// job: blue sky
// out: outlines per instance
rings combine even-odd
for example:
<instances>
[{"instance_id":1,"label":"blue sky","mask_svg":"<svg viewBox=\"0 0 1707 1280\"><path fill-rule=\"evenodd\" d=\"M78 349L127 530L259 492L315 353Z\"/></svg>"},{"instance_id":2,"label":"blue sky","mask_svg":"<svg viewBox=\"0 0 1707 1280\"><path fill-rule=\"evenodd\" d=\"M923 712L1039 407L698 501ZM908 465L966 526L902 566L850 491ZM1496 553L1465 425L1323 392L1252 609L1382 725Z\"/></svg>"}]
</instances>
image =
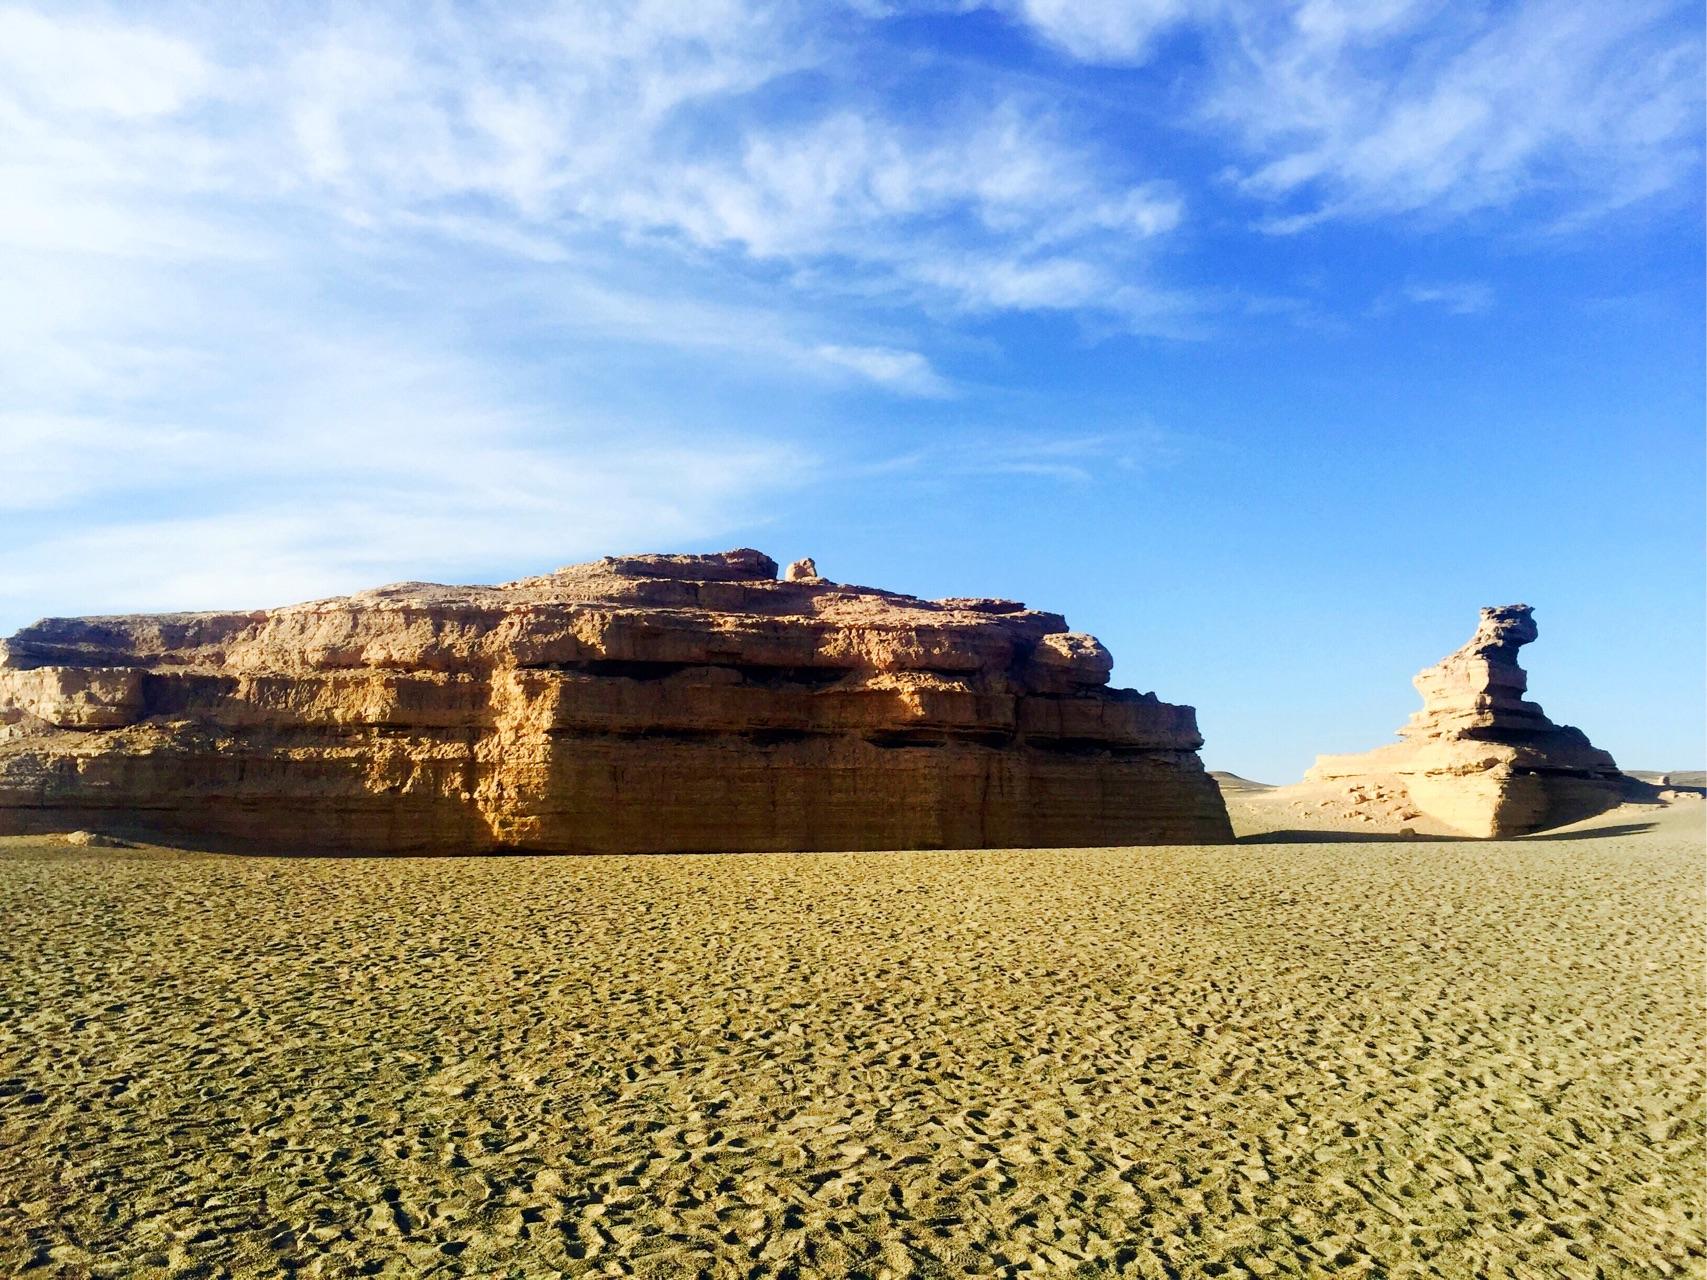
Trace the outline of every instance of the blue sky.
<instances>
[{"instance_id":1,"label":"blue sky","mask_svg":"<svg viewBox=\"0 0 1707 1280\"><path fill-rule=\"evenodd\" d=\"M1114 650L1117 680L1198 706L1209 764L1274 781L1297 777L1316 754L1382 743L1416 705L1407 678L1467 638L1479 605L1527 599L1542 629L1527 657L1535 697L1633 767L1700 767L1704 728L1702 31L1696 4L1012 0L972 3L186 4L0 6L0 521L0 634L45 614L273 605L405 578L494 581L612 552L760 546L783 560L810 553L829 577L933 595L999 593L1062 611Z\"/></svg>"}]
</instances>

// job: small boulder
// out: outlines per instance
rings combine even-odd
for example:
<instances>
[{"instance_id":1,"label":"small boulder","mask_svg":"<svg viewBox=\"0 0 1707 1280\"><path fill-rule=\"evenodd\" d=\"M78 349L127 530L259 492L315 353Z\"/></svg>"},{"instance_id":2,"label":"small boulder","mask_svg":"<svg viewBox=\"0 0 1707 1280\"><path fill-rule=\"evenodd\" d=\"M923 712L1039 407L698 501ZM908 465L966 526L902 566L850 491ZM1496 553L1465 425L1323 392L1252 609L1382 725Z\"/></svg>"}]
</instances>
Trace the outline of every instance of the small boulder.
<instances>
[{"instance_id":1,"label":"small boulder","mask_svg":"<svg viewBox=\"0 0 1707 1280\"><path fill-rule=\"evenodd\" d=\"M63 835L59 838L65 843L82 847L107 848L134 848L129 842L113 837L85 830L78 830Z\"/></svg>"},{"instance_id":2,"label":"small boulder","mask_svg":"<svg viewBox=\"0 0 1707 1280\"><path fill-rule=\"evenodd\" d=\"M812 558L806 557L791 562L785 570L784 577L786 581L795 581L816 580L821 577Z\"/></svg>"}]
</instances>

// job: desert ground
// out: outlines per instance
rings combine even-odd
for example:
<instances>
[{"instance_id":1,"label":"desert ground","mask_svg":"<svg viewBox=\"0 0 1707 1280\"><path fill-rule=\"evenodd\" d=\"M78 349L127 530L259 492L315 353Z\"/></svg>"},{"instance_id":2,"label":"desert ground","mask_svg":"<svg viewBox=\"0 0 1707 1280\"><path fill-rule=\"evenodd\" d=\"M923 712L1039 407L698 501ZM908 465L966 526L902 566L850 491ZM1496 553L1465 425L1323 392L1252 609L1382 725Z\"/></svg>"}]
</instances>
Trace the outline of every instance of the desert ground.
<instances>
[{"instance_id":1,"label":"desert ground","mask_svg":"<svg viewBox=\"0 0 1707 1280\"><path fill-rule=\"evenodd\" d=\"M1502 842L1361 839L1264 842L1264 810L1229 790L1237 824L1256 841L1221 847L631 858L262 858L0 840L0 1273L30 1276L1392 1276L1671 1276L1703 1274L1704 844L1700 803L1628 808L1550 836Z\"/></svg>"}]
</instances>

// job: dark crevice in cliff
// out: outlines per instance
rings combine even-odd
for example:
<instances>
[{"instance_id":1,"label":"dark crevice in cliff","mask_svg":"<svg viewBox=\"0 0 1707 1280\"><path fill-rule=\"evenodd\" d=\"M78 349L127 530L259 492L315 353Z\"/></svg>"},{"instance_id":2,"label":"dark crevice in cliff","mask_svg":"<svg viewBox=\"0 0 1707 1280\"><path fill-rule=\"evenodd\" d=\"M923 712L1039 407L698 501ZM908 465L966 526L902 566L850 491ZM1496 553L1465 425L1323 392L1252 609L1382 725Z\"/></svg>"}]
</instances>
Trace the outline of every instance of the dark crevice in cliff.
<instances>
[{"instance_id":1,"label":"dark crevice in cliff","mask_svg":"<svg viewBox=\"0 0 1707 1280\"><path fill-rule=\"evenodd\" d=\"M751 729L721 729L680 726L637 726L630 728L607 726L556 726L544 731L544 737L562 743L609 741L643 741L701 743L720 741L762 748L818 742L853 739L884 750L912 748L933 749L954 745L999 751L1028 747L1052 753L1102 751L1117 755L1154 753L1152 748L1114 746L1087 740L1073 740L1064 745L1053 739L1021 739L1013 732L997 730L925 728L855 731L845 728L774 727Z\"/></svg>"},{"instance_id":2,"label":"dark crevice in cliff","mask_svg":"<svg viewBox=\"0 0 1707 1280\"><path fill-rule=\"evenodd\" d=\"M701 743L739 736L730 734L720 730L670 726L641 726L632 728L610 728L592 731L572 728L555 728L547 732L549 737L559 740L588 740L645 741Z\"/></svg>"},{"instance_id":3,"label":"dark crevice in cliff","mask_svg":"<svg viewBox=\"0 0 1707 1280\"><path fill-rule=\"evenodd\" d=\"M919 730L897 730L893 731L868 733L864 735L864 741L873 746L884 749L919 748L935 749L947 745L949 738L948 734Z\"/></svg>"},{"instance_id":4,"label":"dark crevice in cliff","mask_svg":"<svg viewBox=\"0 0 1707 1280\"><path fill-rule=\"evenodd\" d=\"M757 729L746 735L748 740L759 746L772 746L809 741L826 735L803 729L782 728Z\"/></svg>"},{"instance_id":5,"label":"dark crevice in cliff","mask_svg":"<svg viewBox=\"0 0 1707 1280\"><path fill-rule=\"evenodd\" d=\"M1057 755L1082 756L1105 754L1117 757L1155 755L1158 748L1137 745L1112 743L1098 739L1071 737L1047 737L1029 736L1024 740L1023 745L1044 753Z\"/></svg>"},{"instance_id":6,"label":"dark crevice in cliff","mask_svg":"<svg viewBox=\"0 0 1707 1280\"><path fill-rule=\"evenodd\" d=\"M790 685L824 686L836 683L853 673L850 668L786 666L771 666L747 663L719 662L680 662L599 659L571 662L523 664L517 670L574 673L647 682L665 679L685 671L700 670L718 670L734 672L750 683L766 687Z\"/></svg>"}]
</instances>

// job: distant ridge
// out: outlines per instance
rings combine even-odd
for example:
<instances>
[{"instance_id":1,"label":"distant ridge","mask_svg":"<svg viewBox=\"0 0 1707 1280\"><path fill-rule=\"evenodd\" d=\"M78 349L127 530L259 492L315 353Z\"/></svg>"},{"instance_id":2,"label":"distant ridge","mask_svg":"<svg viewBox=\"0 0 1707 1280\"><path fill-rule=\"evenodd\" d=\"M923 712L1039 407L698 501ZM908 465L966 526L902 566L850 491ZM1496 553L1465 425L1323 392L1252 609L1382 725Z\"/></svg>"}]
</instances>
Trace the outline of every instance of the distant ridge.
<instances>
[{"instance_id":1,"label":"distant ridge","mask_svg":"<svg viewBox=\"0 0 1707 1280\"><path fill-rule=\"evenodd\" d=\"M1625 770L1626 775L1655 786L1690 789L1707 789L1707 771L1696 770L1649 771L1641 770Z\"/></svg>"},{"instance_id":2,"label":"distant ridge","mask_svg":"<svg viewBox=\"0 0 1707 1280\"><path fill-rule=\"evenodd\" d=\"M1210 775L1217 783L1224 794L1231 792L1253 792L1274 790L1275 785L1258 782L1230 772L1210 770Z\"/></svg>"}]
</instances>

